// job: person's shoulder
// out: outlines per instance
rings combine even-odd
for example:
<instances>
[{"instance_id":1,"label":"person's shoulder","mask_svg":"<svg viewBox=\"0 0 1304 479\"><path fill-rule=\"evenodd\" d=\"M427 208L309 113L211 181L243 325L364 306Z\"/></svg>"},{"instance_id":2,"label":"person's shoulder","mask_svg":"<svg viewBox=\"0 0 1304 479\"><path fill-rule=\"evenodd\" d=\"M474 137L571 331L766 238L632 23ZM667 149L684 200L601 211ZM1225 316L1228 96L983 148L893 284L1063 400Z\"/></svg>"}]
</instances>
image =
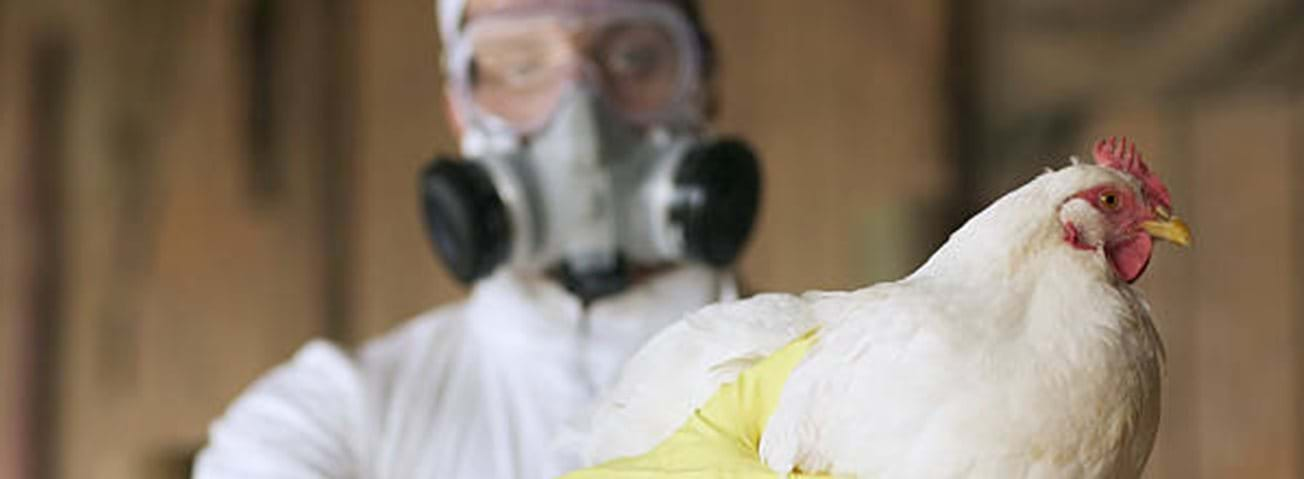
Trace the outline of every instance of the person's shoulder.
<instances>
[{"instance_id":1,"label":"person's shoulder","mask_svg":"<svg viewBox=\"0 0 1304 479\"><path fill-rule=\"evenodd\" d=\"M432 309L404 322L394 329L352 351L326 340L314 339L302 346L291 358L254 381L209 428L209 444L196 460L196 477L241 477L260 474L293 475L305 471L337 471L347 478L362 463L375 432L374 415L377 405L400 369L422 350L451 335L460 315L461 303L454 303Z\"/></svg>"},{"instance_id":2,"label":"person's shoulder","mask_svg":"<svg viewBox=\"0 0 1304 479\"><path fill-rule=\"evenodd\" d=\"M356 351L355 360L362 374L372 381L392 376L405 364L421 360L426 356L447 349L448 344L461 341L464 334L465 301L459 301L435 307L406 320L389 331L362 344Z\"/></svg>"},{"instance_id":3,"label":"person's shoulder","mask_svg":"<svg viewBox=\"0 0 1304 479\"><path fill-rule=\"evenodd\" d=\"M197 458L195 469L197 478L300 476L317 471L333 471L349 478L361 454L364 427L365 396L357 370L353 362L341 348L324 340L315 340L306 344L288 361L270 371L252 383L210 427L208 444Z\"/></svg>"}]
</instances>

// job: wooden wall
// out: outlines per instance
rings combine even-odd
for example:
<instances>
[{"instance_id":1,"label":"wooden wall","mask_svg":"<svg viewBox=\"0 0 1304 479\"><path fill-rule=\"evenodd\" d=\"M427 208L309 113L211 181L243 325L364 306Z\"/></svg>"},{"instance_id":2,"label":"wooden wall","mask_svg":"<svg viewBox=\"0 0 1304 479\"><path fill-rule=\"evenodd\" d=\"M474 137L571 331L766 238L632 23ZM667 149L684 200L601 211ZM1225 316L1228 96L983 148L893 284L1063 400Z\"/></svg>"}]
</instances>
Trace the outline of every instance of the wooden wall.
<instances>
[{"instance_id":1,"label":"wooden wall","mask_svg":"<svg viewBox=\"0 0 1304 479\"><path fill-rule=\"evenodd\" d=\"M433 153L455 148L444 122L433 15L429 0L354 1L248 0L0 0L0 439L0 477L184 478L186 459L203 441L206 426L245 385L315 335L357 344L434 305L460 297L462 290L438 267L424 236L415 199L416 174ZM1085 155L1091 138L1118 133L1136 137L1173 190L1178 212L1191 220L1197 246L1185 252L1162 246L1142 285L1150 294L1170 353L1165 416L1150 478L1304 477L1304 331L1300 327L1301 158L1304 154L1304 28L1291 0L1155 2L1029 2L705 0L704 9L722 52L718 130L751 139L763 154L766 188L759 230L740 268L754 291L850 288L908 272L967 214L1069 154Z\"/></svg>"}]
</instances>

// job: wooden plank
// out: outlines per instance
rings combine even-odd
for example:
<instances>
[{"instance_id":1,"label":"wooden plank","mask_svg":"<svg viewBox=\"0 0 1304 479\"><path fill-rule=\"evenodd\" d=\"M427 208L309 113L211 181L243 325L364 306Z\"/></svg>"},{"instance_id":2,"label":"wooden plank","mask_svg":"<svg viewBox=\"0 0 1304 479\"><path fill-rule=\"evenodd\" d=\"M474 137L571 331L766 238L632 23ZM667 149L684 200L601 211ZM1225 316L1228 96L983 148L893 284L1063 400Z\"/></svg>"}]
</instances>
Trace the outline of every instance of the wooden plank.
<instances>
[{"instance_id":1,"label":"wooden plank","mask_svg":"<svg viewBox=\"0 0 1304 479\"><path fill-rule=\"evenodd\" d=\"M1291 185L1291 204L1295 210L1294 240L1296 245L1304 241L1304 166L1301 166L1299 159L1304 157L1304 93L1295 89L1295 105L1294 128L1295 140L1292 150L1295 160L1291 178L1295 180ZM1297 448L1295 458L1304 458L1304 366L1296 371L1295 407ZM1293 305L1296 318L1304 314L1304 256L1295 250L1295 300ZM1295 323L1295 364L1304 364L1304 326Z\"/></svg>"},{"instance_id":2,"label":"wooden plank","mask_svg":"<svg viewBox=\"0 0 1304 479\"><path fill-rule=\"evenodd\" d=\"M1293 286L1298 240L1292 237L1292 163L1299 159L1291 156L1291 104L1284 92L1268 91L1208 101L1197 109L1192 137L1195 191L1192 224L1197 234L1197 261L1193 324L1196 333L1199 400L1196 405L1201 477L1298 477L1304 473L1300 461L1299 413L1300 369L1293 297L1298 293Z\"/></svg>"},{"instance_id":3,"label":"wooden plank","mask_svg":"<svg viewBox=\"0 0 1304 479\"><path fill-rule=\"evenodd\" d=\"M352 188L359 201L355 234L357 253L351 290L356 294L352 310L354 337L361 339L376 336L429 307L461 297L465 291L443 269L426 238L417 189L420 170L437 153L457 154L458 145L445 119L438 44L432 3L427 0L403 0L380 2L359 2L359 133L355 181Z\"/></svg>"},{"instance_id":4,"label":"wooden plank","mask_svg":"<svg viewBox=\"0 0 1304 479\"><path fill-rule=\"evenodd\" d=\"M1304 242L1304 167L1299 160L1304 159L1304 91L1297 87L1293 92L1293 113L1291 122L1292 142L1290 147L1293 159L1289 176L1290 182L1289 191L1291 196L1292 218L1291 242L1295 245L1293 267L1294 271L1292 311L1296 321L1294 325L1294 339L1296 374L1296 388L1292 399L1295 406L1294 412L1296 420L1296 446L1295 455L1297 469L1304 470L1304 439L1304 365L1304 349L1304 327L1298 323L1299 318L1304 315L1304 255L1298 251L1298 245ZM1299 47L1304 48L1304 42L1299 42Z\"/></svg>"},{"instance_id":5,"label":"wooden plank","mask_svg":"<svg viewBox=\"0 0 1304 479\"><path fill-rule=\"evenodd\" d=\"M31 162L27 153L31 142L31 76L26 66L31 65L30 24L26 15L12 3L0 3L0 60L0 107L0 477L33 477L35 448L29 433L36 426L31 419L33 375L35 357L31 342L36 319L31 313L34 284L33 236L34 228Z\"/></svg>"},{"instance_id":6,"label":"wooden plank","mask_svg":"<svg viewBox=\"0 0 1304 479\"><path fill-rule=\"evenodd\" d=\"M976 40L984 51L995 53L984 56L983 107L1004 112L1025 113L1103 93L1136 101L1150 101L1159 92L1188 92L1244 74L1250 62L1262 59L1262 54L1283 46L1270 40L1272 34L1295 29L1292 25L1298 15L1298 4L1289 1L1253 0L1232 3L1196 2L1168 5L1159 3L1115 1L1090 3L1006 0L983 3L983 34Z\"/></svg>"},{"instance_id":7,"label":"wooden plank","mask_svg":"<svg viewBox=\"0 0 1304 479\"><path fill-rule=\"evenodd\" d=\"M719 88L722 98L719 131L743 136L759 148L766 180L758 229L742 263L743 276L757 289L797 291L814 288L847 288L903 274L918 264L934 243L922 232L930 227L915 220L926 215L926 205L942 196L951 181L947 174L942 74L944 63L945 8L943 2L867 2L851 0L807 2L771 1L748 2L747 14L740 14L736 2L704 2L705 18L715 34L720 52ZM886 258L906 258L891 268L874 268Z\"/></svg>"},{"instance_id":8,"label":"wooden plank","mask_svg":"<svg viewBox=\"0 0 1304 479\"><path fill-rule=\"evenodd\" d=\"M205 436L207 426L249 382L286 358L308 338L321 333L325 316L322 182L332 142L323 140L328 97L323 76L331 61L320 37L330 34L320 2L285 3L284 16L270 31L271 73L262 79L252 78L250 27L250 2L111 2L86 9L76 17L82 50L76 112L79 141L71 152L70 220L76 232L70 245L71 269L66 421L63 469L68 477L173 477ZM253 159L251 116L259 106L250 95L258 82L267 82L271 134L263 157Z\"/></svg>"}]
</instances>

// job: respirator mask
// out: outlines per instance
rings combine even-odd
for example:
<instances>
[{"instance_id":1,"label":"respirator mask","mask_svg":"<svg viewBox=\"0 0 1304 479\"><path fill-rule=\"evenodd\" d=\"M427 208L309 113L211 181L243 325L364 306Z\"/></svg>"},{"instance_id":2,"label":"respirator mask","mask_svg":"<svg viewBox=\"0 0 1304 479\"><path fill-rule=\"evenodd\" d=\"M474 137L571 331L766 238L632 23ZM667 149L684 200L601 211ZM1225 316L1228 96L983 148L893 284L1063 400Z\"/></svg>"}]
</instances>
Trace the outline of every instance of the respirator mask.
<instances>
[{"instance_id":1,"label":"respirator mask","mask_svg":"<svg viewBox=\"0 0 1304 479\"><path fill-rule=\"evenodd\" d=\"M701 49L694 30L679 11L659 2L591 2L580 8L521 8L475 17L446 49L451 107L463 126L462 158L438 157L424 170L421 187L426 222L437 253L457 279L469 284L504 266L555 274L568 289L587 301L625 289L638 266L694 261L720 267L734 262L752 228L759 200L760 169L752 150L738 140L702 140Z\"/></svg>"}]
</instances>

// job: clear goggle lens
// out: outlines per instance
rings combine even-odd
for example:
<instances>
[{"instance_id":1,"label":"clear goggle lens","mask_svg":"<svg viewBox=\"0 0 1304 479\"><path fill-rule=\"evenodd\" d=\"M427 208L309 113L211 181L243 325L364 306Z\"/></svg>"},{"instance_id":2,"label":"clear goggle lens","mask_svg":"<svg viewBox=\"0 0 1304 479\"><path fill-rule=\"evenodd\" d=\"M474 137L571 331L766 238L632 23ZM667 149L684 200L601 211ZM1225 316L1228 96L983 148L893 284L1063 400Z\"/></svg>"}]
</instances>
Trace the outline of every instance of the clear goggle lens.
<instances>
[{"instance_id":1,"label":"clear goggle lens","mask_svg":"<svg viewBox=\"0 0 1304 479\"><path fill-rule=\"evenodd\" d=\"M686 21L676 10L660 4L650 3L633 8L580 11L529 11L492 14L470 21L455 56L453 77L462 96L469 100L473 115L490 117L519 132L529 132L543 125L566 91L579 80L593 85L613 109L637 124L663 121L684 104L697 87L698 52Z\"/></svg>"}]
</instances>

